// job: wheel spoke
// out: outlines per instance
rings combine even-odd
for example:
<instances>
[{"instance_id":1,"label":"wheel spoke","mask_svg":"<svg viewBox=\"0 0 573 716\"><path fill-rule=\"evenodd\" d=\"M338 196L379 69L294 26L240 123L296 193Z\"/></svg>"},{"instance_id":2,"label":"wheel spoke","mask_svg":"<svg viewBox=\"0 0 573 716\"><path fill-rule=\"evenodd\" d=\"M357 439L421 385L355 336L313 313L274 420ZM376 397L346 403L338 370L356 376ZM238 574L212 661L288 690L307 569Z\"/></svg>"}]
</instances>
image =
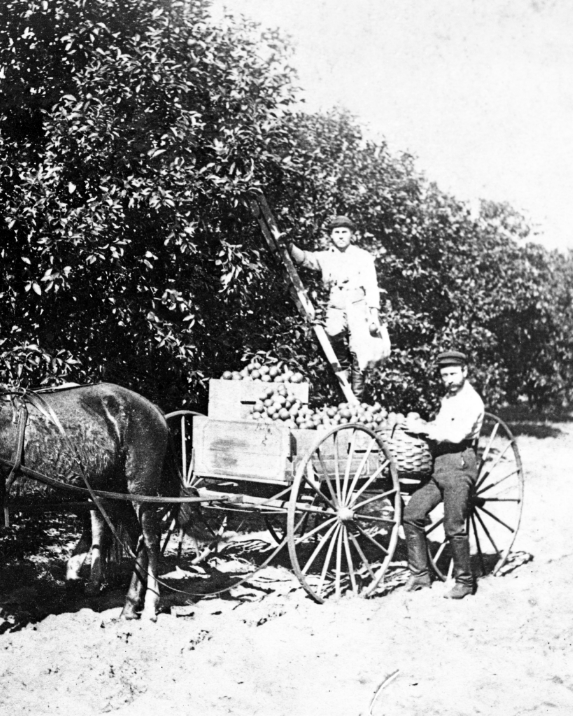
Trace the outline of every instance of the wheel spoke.
<instances>
[{"instance_id":1,"label":"wheel spoke","mask_svg":"<svg viewBox=\"0 0 573 716\"><path fill-rule=\"evenodd\" d=\"M439 560L446 547L448 542L447 537L441 544L433 558L433 559L436 564Z\"/></svg>"},{"instance_id":2,"label":"wheel spoke","mask_svg":"<svg viewBox=\"0 0 573 716\"><path fill-rule=\"evenodd\" d=\"M482 506L477 509L480 509L489 516L503 526L512 533L516 532L513 528L506 523L497 516Z\"/></svg>"},{"instance_id":3,"label":"wheel spoke","mask_svg":"<svg viewBox=\"0 0 573 716\"><path fill-rule=\"evenodd\" d=\"M392 519L387 519L379 517L369 515L359 514L355 514L355 516L360 518L360 520L364 520L373 522L389 524L396 524L396 521Z\"/></svg>"},{"instance_id":4,"label":"wheel spoke","mask_svg":"<svg viewBox=\"0 0 573 716\"><path fill-rule=\"evenodd\" d=\"M336 538L341 527L340 523L336 523L334 533L328 547L327 552L321 573L318 590L320 594L325 580L328 568L334 547Z\"/></svg>"},{"instance_id":5,"label":"wheel spoke","mask_svg":"<svg viewBox=\"0 0 573 716\"><path fill-rule=\"evenodd\" d=\"M299 545L300 544L317 534L326 527L330 525L337 520L337 515L323 522L319 526L315 527L310 531L302 535L295 540L295 544Z\"/></svg>"},{"instance_id":6,"label":"wheel spoke","mask_svg":"<svg viewBox=\"0 0 573 716\"><path fill-rule=\"evenodd\" d=\"M325 502L334 510L337 510L336 506L324 493L319 490L314 482L312 482L310 478L305 474L303 474L303 479L311 488L314 492L316 496L320 497Z\"/></svg>"},{"instance_id":7,"label":"wheel spoke","mask_svg":"<svg viewBox=\"0 0 573 716\"><path fill-rule=\"evenodd\" d=\"M357 492L354 497L356 501L380 475L389 463L388 461L382 465L370 476L366 482Z\"/></svg>"},{"instance_id":8,"label":"wheel spoke","mask_svg":"<svg viewBox=\"0 0 573 716\"><path fill-rule=\"evenodd\" d=\"M182 477L184 481L184 484L187 484L188 474L187 456L186 433L186 422L185 417L186 416L182 415L180 420L181 432L181 441L182 463L183 468L182 473Z\"/></svg>"},{"instance_id":9,"label":"wheel spoke","mask_svg":"<svg viewBox=\"0 0 573 716\"><path fill-rule=\"evenodd\" d=\"M338 500L339 505L342 501L341 492L340 476L339 463L338 439L338 433L334 433L333 445L334 447L334 462L336 485L336 493Z\"/></svg>"},{"instance_id":10,"label":"wheel spoke","mask_svg":"<svg viewBox=\"0 0 573 716\"><path fill-rule=\"evenodd\" d=\"M350 579L353 593L357 595L358 591L354 567L351 554L348 533L347 529L343 529L342 534L343 534L344 544L346 559L348 566Z\"/></svg>"},{"instance_id":11,"label":"wheel spoke","mask_svg":"<svg viewBox=\"0 0 573 716\"><path fill-rule=\"evenodd\" d=\"M320 451L319 450L318 455L319 461L321 465L323 471L325 475L325 480L327 484L331 497L332 502L332 506L336 509L336 507L339 503L335 494L332 487L330 476L327 469Z\"/></svg>"},{"instance_id":12,"label":"wheel spoke","mask_svg":"<svg viewBox=\"0 0 573 716\"><path fill-rule=\"evenodd\" d=\"M346 500L347 494L348 484L354 451L355 441L357 432L355 428L352 431L352 432L345 469L344 478L341 495L343 505L346 504Z\"/></svg>"},{"instance_id":13,"label":"wheel spoke","mask_svg":"<svg viewBox=\"0 0 573 716\"><path fill-rule=\"evenodd\" d=\"M398 491L394 488L383 493L377 494L369 498L358 504L351 505L354 511L355 511L373 502L384 498L397 492Z\"/></svg>"},{"instance_id":14,"label":"wheel spoke","mask_svg":"<svg viewBox=\"0 0 573 716\"><path fill-rule=\"evenodd\" d=\"M367 448L354 476L349 490L349 494L352 494L358 482L360 476L370 456L373 447L377 442L375 438L371 438L371 441ZM388 462L387 460L383 467L384 470L388 463ZM354 498L358 497L358 495Z\"/></svg>"},{"instance_id":15,"label":"wheel spoke","mask_svg":"<svg viewBox=\"0 0 573 716\"><path fill-rule=\"evenodd\" d=\"M474 515L472 512L471 516L471 520L474 534L481 567L482 571L482 575L486 573L485 563L482 551L479 537Z\"/></svg>"},{"instance_id":16,"label":"wheel spoke","mask_svg":"<svg viewBox=\"0 0 573 716\"><path fill-rule=\"evenodd\" d=\"M386 554L388 554L388 550L384 546L378 542L361 527L358 523L354 523L355 526L361 534L364 537L370 541L374 545L379 549L380 549Z\"/></svg>"},{"instance_id":17,"label":"wheel spoke","mask_svg":"<svg viewBox=\"0 0 573 716\"><path fill-rule=\"evenodd\" d=\"M342 560L342 537L344 529L342 524L337 536L336 555L336 560L335 583L335 593L338 598L341 594L341 582Z\"/></svg>"},{"instance_id":18,"label":"wheel spoke","mask_svg":"<svg viewBox=\"0 0 573 716\"><path fill-rule=\"evenodd\" d=\"M350 539L354 546L371 577L374 580L375 574L370 565L370 564L360 546L355 536L350 532Z\"/></svg>"},{"instance_id":19,"label":"wheel spoke","mask_svg":"<svg viewBox=\"0 0 573 716\"><path fill-rule=\"evenodd\" d=\"M503 498L489 497L491 498L485 497L487 498L480 498L485 502L511 502L520 503L522 499L516 498Z\"/></svg>"},{"instance_id":20,"label":"wheel spoke","mask_svg":"<svg viewBox=\"0 0 573 716\"><path fill-rule=\"evenodd\" d=\"M302 503L297 504L297 512L305 513L308 515L314 515L321 516L325 517L338 515L338 512L336 510L328 508L322 508L318 506L312 505L305 505Z\"/></svg>"},{"instance_id":21,"label":"wheel spoke","mask_svg":"<svg viewBox=\"0 0 573 716\"><path fill-rule=\"evenodd\" d=\"M447 577L449 579L451 579L453 572L454 566L454 562L453 557L450 561L448 570Z\"/></svg>"},{"instance_id":22,"label":"wheel spoke","mask_svg":"<svg viewBox=\"0 0 573 716\"><path fill-rule=\"evenodd\" d=\"M507 451L513 444L513 440L508 442L500 453L496 457L484 472L482 476L478 481L476 485L476 489L479 488L491 473L497 466L501 461Z\"/></svg>"},{"instance_id":23,"label":"wheel spoke","mask_svg":"<svg viewBox=\"0 0 573 716\"><path fill-rule=\"evenodd\" d=\"M426 537L428 535L437 528L444 522L444 518L442 517L434 523L428 527L429 528L425 530Z\"/></svg>"},{"instance_id":24,"label":"wheel spoke","mask_svg":"<svg viewBox=\"0 0 573 716\"><path fill-rule=\"evenodd\" d=\"M338 523L335 522L329 529L325 535L323 535L319 543L316 547L311 556L307 562L302 570L303 574L306 574L314 562L314 561L324 546L328 541L332 534L336 529Z\"/></svg>"},{"instance_id":25,"label":"wheel spoke","mask_svg":"<svg viewBox=\"0 0 573 716\"><path fill-rule=\"evenodd\" d=\"M502 554L495 543L489 532L478 511L476 510L475 515L485 533L493 547L497 555L501 556Z\"/></svg>"},{"instance_id":26,"label":"wheel spoke","mask_svg":"<svg viewBox=\"0 0 573 716\"><path fill-rule=\"evenodd\" d=\"M516 474L520 474L520 470L521 469L517 468L507 475L496 482L488 485L481 490L475 493L480 495L505 481ZM477 485L476 488L477 491ZM482 484L484 483L479 483Z\"/></svg>"}]
</instances>

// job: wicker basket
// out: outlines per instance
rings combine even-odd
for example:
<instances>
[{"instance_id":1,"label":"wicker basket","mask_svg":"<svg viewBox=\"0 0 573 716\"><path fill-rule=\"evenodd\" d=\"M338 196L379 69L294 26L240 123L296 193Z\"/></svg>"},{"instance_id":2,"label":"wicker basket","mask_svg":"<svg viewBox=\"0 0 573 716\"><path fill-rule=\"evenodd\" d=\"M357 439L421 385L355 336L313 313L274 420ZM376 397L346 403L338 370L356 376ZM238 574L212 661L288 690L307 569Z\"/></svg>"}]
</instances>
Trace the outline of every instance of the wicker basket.
<instances>
[{"instance_id":1,"label":"wicker basket","mask_svg":"<svg viewBox=\"0 0 573 716\"><path fill-rule=\"evenodd\" d=\"M380 435L388 447L395 461L400 477L415 478L426 476L431 473L433 465L433 458L428 443L423 439L406 432L400 428L396 427L380 431Z\"/></svg>"}]
</instances>

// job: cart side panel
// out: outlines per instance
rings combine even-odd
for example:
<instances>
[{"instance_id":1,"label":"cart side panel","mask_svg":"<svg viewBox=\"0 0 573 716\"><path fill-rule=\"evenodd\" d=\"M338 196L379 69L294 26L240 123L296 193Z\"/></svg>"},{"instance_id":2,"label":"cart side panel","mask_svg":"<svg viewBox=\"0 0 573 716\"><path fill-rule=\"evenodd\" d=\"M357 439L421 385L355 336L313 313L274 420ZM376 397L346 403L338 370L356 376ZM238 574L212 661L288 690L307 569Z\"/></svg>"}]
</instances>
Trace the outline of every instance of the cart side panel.
<instances>
[{"instance_id":1,"label":"cart side panel","mask_svg":"<svg viewBox=\"0 0 573 716\"><path fill-rule=\"evenodd\" d=\"M218 420L197 415L193 421L193 443L195 458L195 473L202 477L242 479L252 481L284 483L287 464L291 449L289 431L274 424L266 424L248 421Z\"/></svg>"},{"instance_id":2,"label":"cart side panel","mask_svg":"<svg viewBox=\"0 0 573 716\"><path fill-rule=\"evenodd\" d=\"M251 409L267 388L278 388L285 385L284 383L270 383L257 380L242 380L238 381L218 379L210 379L209 384L209 396L208 413L209 417L218 420L244 420L248 419ZM289 382L288 389L302 403L308 403L309 397L309 383L294 384Z\"/></svg>"}]
</instances>

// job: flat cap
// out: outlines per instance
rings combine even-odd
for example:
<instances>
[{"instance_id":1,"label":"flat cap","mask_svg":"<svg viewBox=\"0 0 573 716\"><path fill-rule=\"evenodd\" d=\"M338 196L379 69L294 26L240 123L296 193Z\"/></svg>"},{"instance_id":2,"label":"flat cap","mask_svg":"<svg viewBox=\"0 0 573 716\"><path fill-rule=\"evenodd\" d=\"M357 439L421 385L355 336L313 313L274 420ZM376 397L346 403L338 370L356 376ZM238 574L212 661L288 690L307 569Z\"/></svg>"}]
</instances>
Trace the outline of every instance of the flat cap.
<instances>
[{"instance_id":1,"label":"flat cap","mask_svg":"<svg viewBox=\"0 0 573 716\"><path fill-rule=\"evenodd\" d=\"M328 230L331 231L336 228L340 228L344 227L349 229L354 232L357 228L354 222L348 217L343 215L339 215L330 220L327 225Z\"/></svg>"},{"instance_id":2,"label":"flat cap","mask_svg":"<svg viewBox=\"0 0 573 716\"><path fill-rule=\"evenodd\" d=\"M467 364L467 356L463 353L458 351L450 350L451 351L446 351L439 354L436 359L436 364L438 368L442 368L448 366L463 366Z\"/></svg>"}]
</instances>

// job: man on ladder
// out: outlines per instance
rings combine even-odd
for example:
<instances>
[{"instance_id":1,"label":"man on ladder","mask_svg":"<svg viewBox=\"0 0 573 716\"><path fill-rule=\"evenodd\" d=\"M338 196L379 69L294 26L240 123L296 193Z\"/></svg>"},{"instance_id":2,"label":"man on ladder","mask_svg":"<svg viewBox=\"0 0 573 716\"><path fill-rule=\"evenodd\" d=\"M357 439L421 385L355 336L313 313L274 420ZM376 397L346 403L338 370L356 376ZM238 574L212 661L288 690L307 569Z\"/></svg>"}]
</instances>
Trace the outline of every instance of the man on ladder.
<instances>
[{"instance_id":1,"label":"man on ladder","mask_svg":"<svg viewBox=\"0 0 573 716\"><path fill-rule=\"evenodd\" d=\"M328 225L331 242L330 250L312 252L303 250L291 243L288 248L294 262L312 270L321 271L323 280L329 291L329 299L326 317L325 329L340 365L351 378L352 391L358 400L363 401L365 382L368 371L385 361L390 354L390 341L386 324L380 324L379 313L379 294L374 259L368 252L351 244L357 227L347 216L336 216Z\"/></svg>"}]
</instances>

